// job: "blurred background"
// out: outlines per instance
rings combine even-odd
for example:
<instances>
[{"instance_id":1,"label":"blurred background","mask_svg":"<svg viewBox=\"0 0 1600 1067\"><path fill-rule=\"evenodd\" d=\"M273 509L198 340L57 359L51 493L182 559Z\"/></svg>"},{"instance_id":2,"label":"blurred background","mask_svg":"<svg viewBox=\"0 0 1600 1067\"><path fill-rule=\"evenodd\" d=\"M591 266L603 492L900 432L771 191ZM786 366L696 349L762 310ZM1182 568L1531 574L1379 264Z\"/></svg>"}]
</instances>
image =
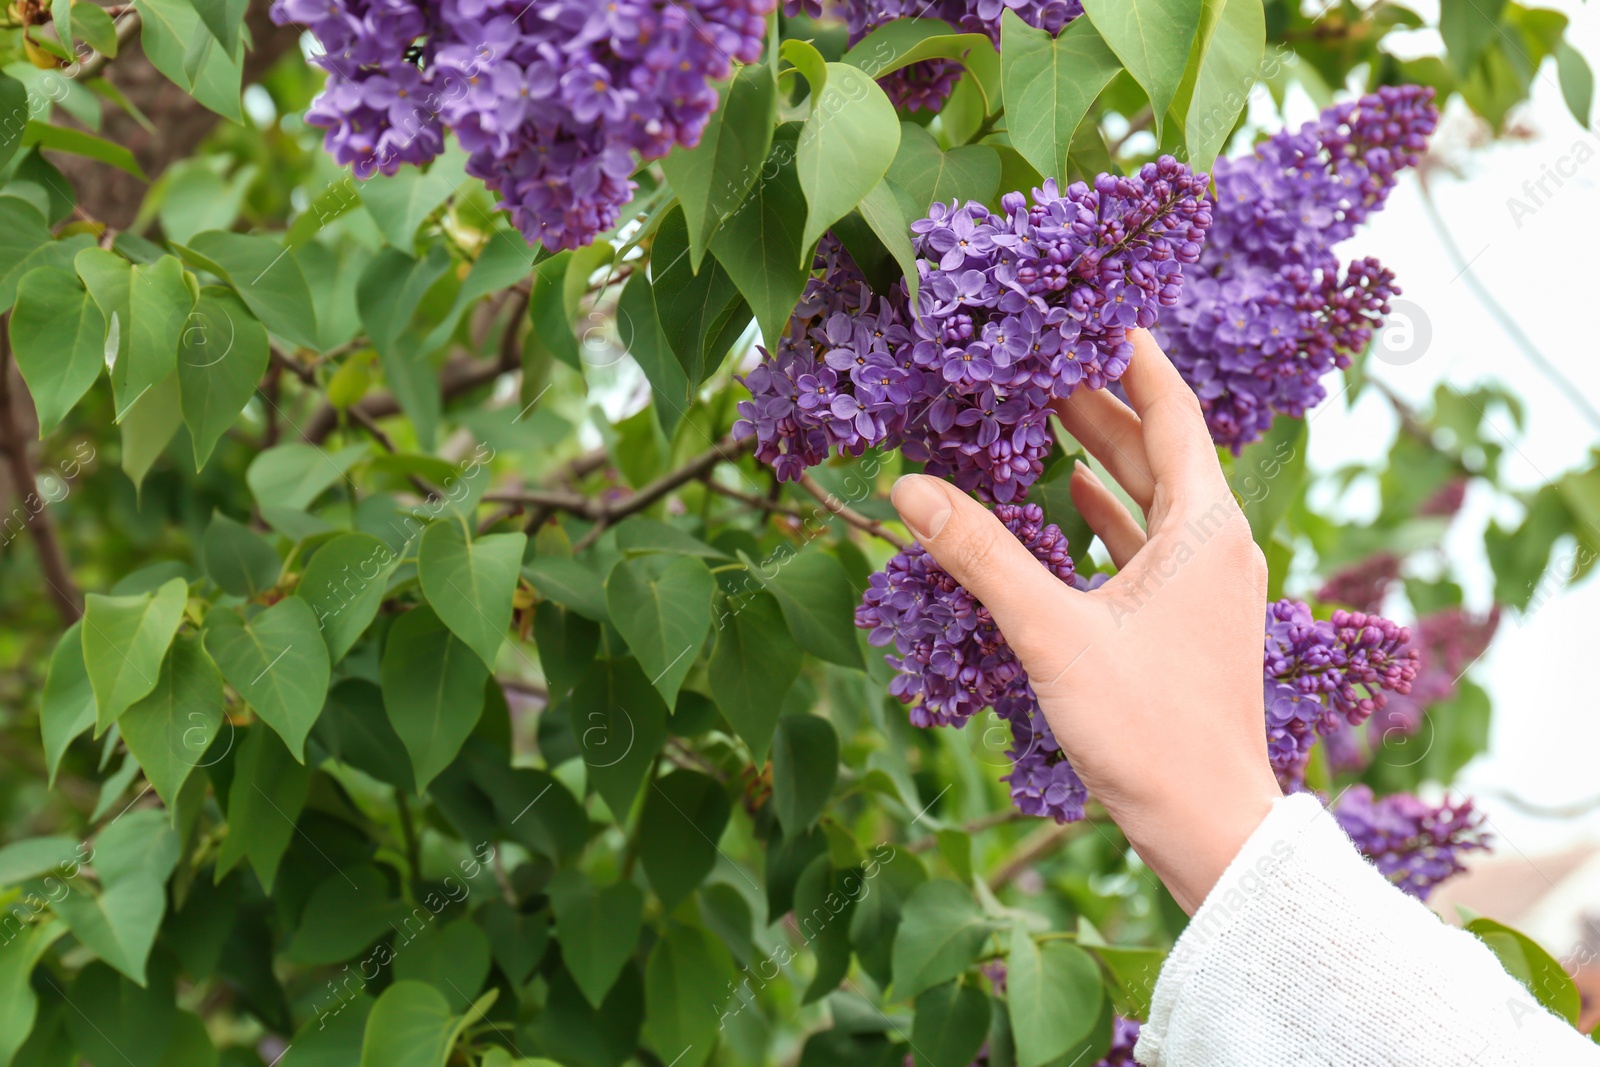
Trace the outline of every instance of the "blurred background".
<instances>
[{"instance_id":1,"label":"blurred background","mask_svg":"<svg viewBox=\"0 0 1600 1067\"><path fill-rule=\"evenodd\" d=\"M1371 376L1417 407L1425 406L1440 381L1465 389L1492 379L1509 384L1526 404L1525 429L1491 412L1485 427L1505 447L1500 476L1507 487L1534 487L1586 462L1600 434L1593 417L1600 397L1600 346L1586 320L1598 294L1585 258L1600 241L1600 139L1577 123L1563 101L1552 63L1533 82L1529 102L1511 115L1509 136L1490 142L1459 99L1451 100L1423 171L1406 175L1387 208L1346 246L1350 255L1375 255L1396 272L1405 296L1369 364ZM1455 786L1476 799L1498 841L1494 853L1468 858L1469 874L1442 889L1430 903L1448 915L1458 903L1502 918L1562 953L1594 936L1585 919L1600 915L1600 778L1593 769L1600 746L1600 698L1590 671L1600 630L1600 584L1546 582L1525 613L1508 612L1473 677L1490 693L1495 708L1488 751L1466 765ZM1327 474L1356 460L1380 464L1399 425L1395 407L1379 391L1365 390L1353 404L1339 394L1315 413L1308 460L1316 471ZM1444 547L1469 608L1489 609L1496 585L1483 542L1490 521L1515 522L1519 509L1474 481ZM1376 480L1358 479L1339 495L1324 481L1318 507L1355 523L1378 512ZM1600 13L1590 4L1558 0L1549 4L1570 16L1569 39L1587 55L1600 50ZM1391 34L1388 47L1395 53L1436 54L1440 46L1434 30ZM1562 538L1551 557L1557 573L1571 567L1583 554L1574 539ZM1310 117L1318 105L1301 91L1290 92L1291 120ZM1263 91L1256 109L1270 127L1271 104ZM1437 4L1417 3L1414 9L1431 21L1437 17ZM1552 374L1526 351L1530 346L1555 369ZM1559 167L1572 177L1548 178Z\"/></svg>"}]
</instances>

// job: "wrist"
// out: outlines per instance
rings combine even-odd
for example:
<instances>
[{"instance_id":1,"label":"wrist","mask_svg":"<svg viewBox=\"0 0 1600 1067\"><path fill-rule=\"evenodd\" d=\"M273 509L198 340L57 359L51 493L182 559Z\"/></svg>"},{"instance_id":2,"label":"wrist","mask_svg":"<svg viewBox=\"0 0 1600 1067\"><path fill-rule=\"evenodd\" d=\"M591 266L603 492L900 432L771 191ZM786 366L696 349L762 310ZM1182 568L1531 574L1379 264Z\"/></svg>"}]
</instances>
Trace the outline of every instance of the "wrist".
<instances>
[{"instance_id":1,"label":"wrist","mask_svg":"<svg viewBox=\"0 0 1600 1067\"><path fill-rule=\"evenodd\" d=\"M1264 775L1253 773L1210 779L1211 787L1199 795L1193 792L1159 799L1124 827L1131 845L1144 863L1154 871L1186 914L1193 915L1270 811L1274 801L1283 796L1270 772Z\"/></svg>"}]
</instances>

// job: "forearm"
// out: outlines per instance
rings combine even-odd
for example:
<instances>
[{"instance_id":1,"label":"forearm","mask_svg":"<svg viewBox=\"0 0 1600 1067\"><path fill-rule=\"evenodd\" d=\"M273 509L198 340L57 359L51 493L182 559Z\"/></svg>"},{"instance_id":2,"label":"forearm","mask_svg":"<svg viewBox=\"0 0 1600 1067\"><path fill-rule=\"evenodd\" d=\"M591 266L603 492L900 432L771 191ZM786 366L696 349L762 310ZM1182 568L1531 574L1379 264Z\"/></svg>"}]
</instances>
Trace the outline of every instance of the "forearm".
<instances>
[{"instance_id":1,"label":"forearm","mask_svg":"<svg viewBox=\"0 0 1600 1067\"><path fill-rule=\"evenodd\" d=\"M1163 969L1137 1053L1146 1067L1279 1067L1283 1063L1412 1066L1471 1063L1476 1067L1533 1063L1600 1064L1600 1048L1543 1009L1472 934L1446 926L1421 903L1399 892L1365 861L1314 797L1302 794L1279 801L1209 893Z\"/></svg>"}]
</instances>

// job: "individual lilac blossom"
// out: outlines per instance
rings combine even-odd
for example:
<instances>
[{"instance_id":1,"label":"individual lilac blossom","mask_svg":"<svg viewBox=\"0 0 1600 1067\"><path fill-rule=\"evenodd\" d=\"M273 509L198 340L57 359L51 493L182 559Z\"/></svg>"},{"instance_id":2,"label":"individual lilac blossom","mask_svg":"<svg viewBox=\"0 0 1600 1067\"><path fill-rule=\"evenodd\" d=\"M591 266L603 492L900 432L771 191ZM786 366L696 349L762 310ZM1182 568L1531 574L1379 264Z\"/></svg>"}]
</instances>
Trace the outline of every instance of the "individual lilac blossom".
<instances>
[{"instance_id":1,"label":"individual lilac blossom","mask_svg":"<svg viewBox=\"0 0 1600 1067\"><path fill-rule=\"evenodd\" d=\"M1133 1054L1139 1035L1141 1026L1140 1021L1118 1015L1114 1020L1112 1043L1107 1055L1096 1063L1093 1067L1137 1067Z\"/></svg>"},{"instance_id":2,"label":"individual lilac blossom","mask_svg":"<svg viewBox=\"0 0 1600 1067\"><path fill-rule=\"evenodd\" d=\"M1465 870L1461 855L1490 848L1490 836L1484 829L1484 818L1469 798L1432 805L1413 795L1402 793L1376 798L1366 785L1355 785L1343 793L1332 813L1363 854L1400 890L1425 901L1439 883Z\"/></svg>"},{"instance_id":3,"label":"individual lilac blossom","mask_svg":"<svg viewBox=\"0 0 1600 1067\"><path fill-rule=\"evenodd\" d=\"M444 134L451 131L468 154L467 171L497 193L523 236L553 249L581 247L614 225L634 189L635 155L647 160L662 157L675 145L695 146L719 99L712 82L729 77L734 64L759 60L773 0L617 0L599 5L569 0L275 0L270 13L276 22L306 24L325 50L312 60L327 72L326 86L307 111L307 122L326 128L325 147L339 164L350 166L358 178L395 174L402 164L426 164L444 151Z\"/></svg>"},{"instance_id":4,"label":"individual lilac blossom","mask_svg":"<svg viewBox=\"0 0 1600 1067\"><path fill-rule=\"evenodd\" d=\"M1008 193L997 216L978 202L938 204L911 226L919 276L918 314L912 314L904 283L882 296L873 293L847 253L830 237L819 248L817 268L783 338L743 380L753 397L740 405L735 435L757 437L757 455L787 481L834 453L859 456L869 447L897 448L931 474L950 478L961 488L1001 503L1020 500L1041 473L1051 442L1048 405L1081 387L1102 388L1121 377L1133 352L1128 329L1153 326L1159 310L1179 299L1183 265L1195 262L1211 218L1205 206L1206 179L1167 156L1130 177L1099 176L1093 186L1077 182L1061 192L1052 180L1031 194ZM835 379L821 376L819 364L835 371Z\"/></svg>"},{"instance_id":5,"label":"individual lilac blossom","mask_svg":"<svg viewBox=\"0 0 1600 1067\"><path fill-rule=\"evenodd\" d=\"M1307 760L1314 742L1343 728L1359 726L1386 704L1389 694L1408 694L1416 677L1419 653L1411 644L1409 630L1382 617L1336 609L1328 620L1315 620L1307 604L1285 599L1269 605L1264 650L1264 694L1269 756L1282 786L1288 791L1302 788Z\"/></svg>"},{"instance_id":6,"label":"individual lilac blossom","mask_svg":"<svg viewBox=\"0 0 1600 1067\"><path fill-rule=\"evenodd\" d=\"M1197 266L1188 272L1182 298L1155 331L1167 354L1199 396L1214 440L1236 451L1261 437L1278 413L1300 418L1327 395L1320 379L1366 347L1399 290L1391 273L1369 258L1342 265L1331 249L1384 204L1402 169L1416 164L1439 118L1431 88L1400 85L1333 106L1297 131L1284 130L1257 145L1250 156L1216 163L1215 224Z\"/></svg>"},{"instance_id":7,"label":"individual lilac blossom","mask_svg":"<svg viewBox=\"0 0 1600 1067\"><path fill-rule=\"evenodd\" d=\"M1009 8L1029 25L1056 35L1083 12L1081 0L846 0L825 4L818 0L785 0L784 11L790 18L803 13L815 18L827 13L844 18L849 30L849 44L853 46L875 29L898 18L941 19L960 32L986 34L999 47L1002 13ZM935 59L911 64L878 79L893 104L906 110L937 109L950 95L964 68L957 60ZM880 58L869 54L869 61Z\"/></svg>"}]
</instances>

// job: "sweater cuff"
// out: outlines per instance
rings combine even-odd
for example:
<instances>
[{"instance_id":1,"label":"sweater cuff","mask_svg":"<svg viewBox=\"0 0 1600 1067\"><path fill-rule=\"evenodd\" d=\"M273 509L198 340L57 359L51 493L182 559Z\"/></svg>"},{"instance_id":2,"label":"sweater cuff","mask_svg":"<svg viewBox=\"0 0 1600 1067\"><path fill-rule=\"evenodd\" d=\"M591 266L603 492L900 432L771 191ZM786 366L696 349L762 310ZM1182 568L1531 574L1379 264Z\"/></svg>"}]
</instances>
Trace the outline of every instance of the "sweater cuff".
<instances>
[{"instance_id":1,"label":"sweater cuff","mask_svg":"<svg viewBox=\"0 0 1600 1067\"><path fill-rule=\"evenodd\" d=\"M1162 966L1152 997L1150 1017L1141 1029L1135 1052L1137 1061L1150 1067L1161 1067L1163 1046L1172 1017L1191 975L1201 966L1213 942L1261 907L1271 908L1274 895L1291 890L1287 867L1296 856L1304 860L1309 852L1353 852L1346 836L1315 795L1298 792L1277 800L1203 901Z\"/></svg>"}]
</instances>

